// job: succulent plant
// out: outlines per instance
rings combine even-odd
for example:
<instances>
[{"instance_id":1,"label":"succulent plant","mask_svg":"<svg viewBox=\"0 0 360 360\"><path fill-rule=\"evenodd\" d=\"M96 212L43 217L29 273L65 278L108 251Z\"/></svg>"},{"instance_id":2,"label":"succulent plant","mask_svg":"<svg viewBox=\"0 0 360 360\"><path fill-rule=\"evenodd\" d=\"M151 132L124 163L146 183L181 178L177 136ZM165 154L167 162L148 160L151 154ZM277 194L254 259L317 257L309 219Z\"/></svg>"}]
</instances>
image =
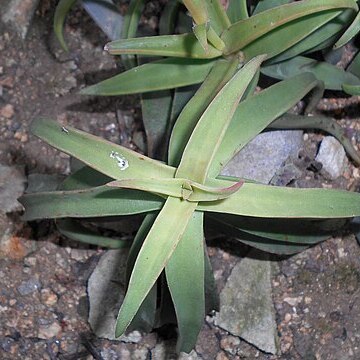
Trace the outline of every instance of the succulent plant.
<instances>
[{"instance_id":1,"label":"succulent plant","mask_svg":"<svg viewBox=\"0 0 360 360\"><path fill-rule=\"evenodd\" d=\"M118 40L107 45L110 54L162 56L166 58L131 68L136 58L124 57L128 71L83 90L85 94L114 95L176 89L162 94L165 106L160 109L159 121L170 122L163 133L172 128L165 163L75 129L42 118L35 121L32 128L34 134L58 149L80 160L84 165L65 180L58 191L28 194L21 199L26 209L24 220L55 218L60 232L73 239L113 248L128 246L128 242L90 231L79 219L92 219L139 214L146 214L130 249L127 267L127 291L117 319L116 335L120 336L128 329L140 328L147 331L173 320L175 312L179 333L177 350L189 352L194 346L206 312L219 309L214 280L204 240L204 219L244 243L265 251L281 254L294 254L328 238L331 232L328 219L348 219L360 215L360 194L337 190L319 189L297 189L264 185L245 179L221 176L221 171L230 159L258 134L268 127L319 127L341 139L351 157L359 164L359 158L349 140L344 140L342 130L335 122L327 122L325 118L289 115L288 111L308 94L312 94L306 112L310 111L322 95L324 84L329 88L328 74L323 78L311 67L282 76L283 80L259 92L255 92L260 73L274 74L276 67L301 60L300 54L321 50L348 39L356 32L358 6L353 0L311 0L294 2L275 0L260 1L249 10L245 1L231 2L227 14L218 1L183 0L194 22L193 33ZM136 28L142 1L132 1L123 32L124 36L132 36ZM63 0L59 3L55 20L56 29L60 35L64 17L73 1ZM359 84L344 70L337 83L338 88ZM179 6L177 2L169 2L163 24L170 23ZM182 92L181 86L201 84L199 88Z\"/></svg>"},{"instance_id":2,"label":"succulent plant","mask_svg":"<svg viewBox=\"0 0 360 360\"><path fill-rule=\"evenodd\" d=\"M51 145L77 158L92 168L84 167L72 175L64 182L62 191L27 195L21 199L26 209L25 219L118 216L148 212L133 244L129 256L129 279L127 292L118 317L116 335L120 336L133 322L147 321L146 328L155 327L156 299L156 281L164 270L167 283L175 309L179 330L178 351L189 351L193 348L205 314L205 301L211 299L207 309L216 309L215 297L205 297L205 290L214 289L213 279L204 246L203 221L205 213L221 213L214 220L234 232L239 240L263 250L280 253L297 252L330 236L315 219L334 218L348 218L360 215L360 195L349 192L319 189L296 189L268 186L233 178L219 176L221 169L235 153L279 115L284 112L319 83L311 73L279 83L238 103L245 96L265 56L259 55L238 70L239 63L235 60L230 75L226 63L218 62L211 71L203 85L185 107L174 128L169 148L168 165L78 130L67 128L45 119L39 119L32 125L34 134L45 140ZM270 231L277 219L304 218L311 226L308 234L287 228L280 233ZM224 68L229 79L199 117L196 106L217 78L223 79ZM84 236L83 229L78 228L69 220L61 220L59 224L74 239ZM261 229L257 231L255 219L259 219ZM113 241L113 246L120 246L119 242ZM112 239L103 239L108 245ZM295 79L298 87L293 87ZM267 224L264 230L264 218Z\"/></svg>"}]
</instances>

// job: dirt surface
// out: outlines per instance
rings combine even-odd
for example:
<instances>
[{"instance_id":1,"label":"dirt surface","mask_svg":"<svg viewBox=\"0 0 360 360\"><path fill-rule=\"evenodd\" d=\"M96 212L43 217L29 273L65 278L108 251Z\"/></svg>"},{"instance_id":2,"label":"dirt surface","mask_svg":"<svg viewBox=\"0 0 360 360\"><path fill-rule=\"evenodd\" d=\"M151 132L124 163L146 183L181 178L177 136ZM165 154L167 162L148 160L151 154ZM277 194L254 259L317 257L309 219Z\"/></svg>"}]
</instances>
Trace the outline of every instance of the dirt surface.
<instances>
[{"instance_id":1,"label":"dirt surface","mask_svg":"<svg viewBox=\"0 0 360 360\"><path fill-rule=\"evenodd\" d=\"M66 37L71 51L67 55L59 48L51 29L55 1L41 0L25 42L0 22L0 165L25 165L26 173L69 174L69 157L51 148L31 135L29 128L34 117L43 116L55 119L65 125L71 125L137 150L144 150L144 133L139 120L138 97L86 98L77 94L82 87L106 78L122 69L122 65L102 50L106 39L81 9L75 8L65 28ZM12 229L8 251L0 254L0 359L177 359L173 353L174 341L169 334L136 334L126 342L118 342L95 338L87 322L87 306L86 282L104 250L77 244L60 237L51 222L44 221L27 224L20 221L19 212L0 217L0 226ZM264 354L254 347L215 326L211 317L207 317L196 348L189 358L225 360L230 359L302 359L333 360L360 359L360 248L353 235L339 235L302 253L288 258L273 257L279 268L272 278L273 295L280 341L279 355ZM319 169L300 159L296 164L302 171L297 186L320 186L358 190L360 174L358 169L350 162L343 176L332 183ZM211 241L210 253L220 290L239 257L245 256L250 248L235 246L231 241L219 247L224 239L215 237ZM358 142L359 127L357 123L359 97L341 98L329 94L318 109L334 114L342 125L348 127L354 142ZM322 134L305 135L304 154L313 162ZM158 9L150 4L149 14ZM131 226L127 233L134 235ZM150 24L156 20L150 18Z\"/></svg>"}]
</instances>

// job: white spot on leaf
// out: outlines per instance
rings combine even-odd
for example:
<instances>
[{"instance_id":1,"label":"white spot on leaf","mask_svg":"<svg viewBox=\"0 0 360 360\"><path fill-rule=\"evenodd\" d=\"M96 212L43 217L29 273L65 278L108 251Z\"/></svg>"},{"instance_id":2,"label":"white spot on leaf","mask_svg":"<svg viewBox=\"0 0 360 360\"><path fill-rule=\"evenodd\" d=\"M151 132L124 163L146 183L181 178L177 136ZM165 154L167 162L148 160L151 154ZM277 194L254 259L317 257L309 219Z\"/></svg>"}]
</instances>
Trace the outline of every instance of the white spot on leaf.
<instances>
[{"instance_id":1,"label":"white spot on leaf","mask_svg":"<svg viewBox=\"0 0 360 360\"><path fill-rule=\"evenodd\" d=\"M126 158L125 158L117 152L116 151L112 151L110 154L110 158L115 159L117 162L118 168L119 166L120 170L126 170L124 169L128 168L129 164Z\"/></svg>"}]
</instances>

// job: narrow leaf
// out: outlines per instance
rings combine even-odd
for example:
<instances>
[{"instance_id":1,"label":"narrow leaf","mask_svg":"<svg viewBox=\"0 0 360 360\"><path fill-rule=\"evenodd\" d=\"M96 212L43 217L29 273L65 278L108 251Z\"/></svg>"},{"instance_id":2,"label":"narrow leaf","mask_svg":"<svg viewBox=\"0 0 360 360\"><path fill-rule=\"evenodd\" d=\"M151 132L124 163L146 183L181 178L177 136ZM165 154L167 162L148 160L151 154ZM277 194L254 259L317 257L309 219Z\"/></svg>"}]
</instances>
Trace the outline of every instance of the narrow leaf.
<instances>
[{"instance_id":1,"label":"narrow leaf","mask_svg":"<svg viewBox=\"0 0 360 360\"><path fill-rule=\"evenodd\" d=\"M209 173L209 177L216 177L229 160L250 141L273 121L291 108L307 94L320 84L313 74L305 73L274 85L251 97L240 103L230 123L229 127L212 163ZM322 92L319 93L321 98Z\"/></svg>"},{"instance_id":2,"label":"narrow leaf","mask_svg":"<svg viewBox=\"0 0 360 360\"><path fill-rule=\"evenodd\" d=\"M237 61L227 61L221 60L216 63L195 95L191 98L178 117L172 132L170 140L168 159L169 164L176 166L180 163L182 154L199 118L220 90L235 73L237 66Z\"/></svg>"},{"instance_id":3,"label":"narrow leaf","mask_svg":"<svg viewBox=\"0 0 360 360\"><path fill-rule=\"evenodd\" d=\"M106 186L85 190L46 192L23 195L19 200L22 203L26 210L22 218L25 221L30 221L38 219L44 219L70 217L78 218L87 217L96 217L126 215L138 214L160 209L164 202L162 198L152 194L139 191L123 189L113 189Z\"/></svg>"},{"instance_id":4,"label":"narrow leaf","mask_svg":"<svg viewBox=\"0 0 360 360\"><path fill-rule=\"evenodd\" d=\"M247 19L249 16L247 6L247 0L229 0L229 5L227 10L227 14L232 24L240 20Z\"/></svg>"},{"instance_id":5,"label":"narrow leaf","mask_svg":"<svg viewBox=\"0 0 360 360\"><path fill-rule=\"evenodd\" d=\"M201 46L205 52L206 53L208 52L209 48L207 38L207 24L203 23L205 24L195 25L194 24L193 31L195 36Z\"/></svg>"},{"instance_id":6,"label":"narrow leaf","mask_svg":"<svg viewBox=\"0 0 360 360\"><path fill-rule=\"evenodd\" d=\"M65 51L69 51L65 41L63 34L63 29L65 18L70 9L74 6L77 0L60 0L57 6L56 7L54 18L54 23L53 25L55 34L62 47Z\"/></svg>"},{"instance_id":7,"label":"narrow leaf","mask_svg":"<svg viewBox=\"0 0 360 360\"><path fill-rule=\"evenodd\" d=\"M285 79L289 77L307 72L311 72L320 80L324 82L326 89L335 90L342 90L342 84L356 85L360 85L360 79L354 75L328 63L320 62L313 59L300 56L294 58L277 64L265 66L261 69L262 73L268 76L278 79Z\"/></svg>"},{"instance_id":8,"label":"narrow leaf","mask_svg":"<svg viewBox=\"0 0 360 360\"><path fill-rule=\"evenodd\" d=\"M34 121L31 128L33 133L40 138L44 140L54 147L77 158L98 171L114 179L134 178L143 177L173 177L175 169L155 160L149 158L133 151L77 129L68 127L66 129L56 122L41 118ZM93 155L96 151L96 156Z\"/></svg>"},{"instance_id":9,"label":"narrow leaf","mask_svg":"<svg viewBox=\"0 0 360 360\"><path fill-rule=\"evenodd\" d=\"M131 0L127 11L125 15L121 32L121 38L126 39L136 37L138 25L140 21L141 15L145 4L145 0ZM136 61L135 56L129 55L122 55L122 60L124 64L126 69L128 70L136 66Z\"/></svg>"},{"instance_id":10,"label":"narrow leaf","mask_svg":"<svg viewBox=\"0 0 360 360\"><path fill-rule=\"evenodd\" d=\"M270 186L251 183L245 183L239 191L226 199L215 202L208 202L200 203L198 209L204 211L228 213L238 215L260 217L287 218L348 218L360 215L360 194L341 190L319 189L298 189Z\"/></svg>"},{"instance_id":11,"label":"narrow leaf","mask_svg":"<svg viewBox=\"0 0 360 360\"><path fill-rule=\"evenodd\" d=\"M209 20L207 11L206 2L205 0L183 0L183 2L185 6L188 10L191 16L194 20L195 24L199 25L202 24L206 24Z\"/></svg>"},{"instance_id":12,"label":"narrow leaf","mask_svg":"<svg viewBox=\"0 0 360 360\"><path fill-rule=\"evenodd\" d=\"M177 344L177 351L189 352L194 348L205 317L205 310L204 255L203 212L194 212L180 241L168 263L165 270L167 281L174 305L177 318L179 333L179 338Z\"/></svg>"},{"instance_id":13,"label":"narrow leaf","mask_svg":"<svg viewBox=\"0 0 360 360\"><path fill-rule=\"evenodd\" d=\"M60 233L70 239L84 243L95 245L97 246L115 249L122 248L126 248L130 247L131 243L130 241L117 239L99 234L91 230L84 226L78 221L69 218L67 219L60 219L56 221L56 225Z\"/></svg>"},{"instance_id":14,"label":"narrow leaf","mask_svg":"<svg viewBox=\"0 0 360 360\"><path fill-rule=\"evenodd\" d=\"M146 297L132 321L128 329L130 331L135 330L139 331L150 332L153 328L155 323L155 319L157 300L157 284L155 283ZM136 259L144 241L154 222L157 216L157 213L148 213L145 217L135 237L128 256L126 270L126 280L127 284L128 284Z\"/></svg>"},{"instance_id":15,"label":"narrow leaf","mask_svg":"<svg viewBox=\"0 0 360 360\"><path fill-rule=\"evenodd\" d=\"M322 0L314 0L312 1L301 1L288 4L270 9L244 20L242 20L234 24L222 34L222 38L226 45L226 49L223 54L229 54L240 50L262 36L277 28L297 19L310 15L315 17L315 14L324 12L332 9L337 10L344 8L348 8L358 10L356 3L351 0L328 0L325 2Z\"/></svg>"},{"instance_id":16,"label":"narrow leaf","mask_svg":"<svg viewBox=\"0 0 360 360\"><path fill-rule=\"evenodd\" d=\"M261 12L268 10L272 8L290 3L293 0L260 0L256 6L252 14L252 16L253 16Z\"/></svg>"},{"instance_id":17,"label":"narrow leaf","mask_svg":"<svg viewBox=\"0 0 360 360\"><path fill-rule=\"evenodd\" d=\"M187 179L173 178L168 179L164 178L160 179L145 178L143 179L126 179L119 181L114 181L107 184L107 186L125 188L145 191L167 196L175 197L192 202L207 201L213 201L223 199L231 195L240 189L244 182L240 181L229 187L223 188L215 188L206 186Z\"/></svg>"},{"instance_id":18,"label":"narrow leaf","mask_svg":"<svg viewBox=\"0 0 360 360\"><path fill-rule=\"evenodd\" d=\"M359 11L356 17L348 28L338 41L335 43L334 48L338 48L343 46L347 43L354 37L359 33L360 29L360 13Z\"/></svg>"},{"instance_id":19,"label":"narrow leaf","mask_svg":"<svg viewBox=\"0 0 360 360\"><path fill-rule=\"evenodd\" d=\"M253 59L237 72L231 80L223 87L210 104L201 117L194 130L185 149L178 169L176 173L176 177L182 177L191 179L200 183L205 182L209 168L218 148L219 147L238 104L246 89L266 56L260 56Z\"/></svg>"},{"instance_id":20,"label":"narrow leaf","mask_svg":"<svg viewBox=\"0 0 360 360\"><path fill-rule=\"evenodd\" d=\"M188 223L192 216L197 204L182 201L176 198L169 197L166 201L147 236L136 260L130 280L127 292L119 312L116 327L116 335L117 337L123 334L136 314L141 304L155 283L160 274L168 262L185 231Z\"/></svg>"},{"instance_id":21,"label":"narrow leaf","mask_svg":"<svg viewBox=\"0 0 360 360\"><path fill-rule=\"evenodd\" d=\"M162 56L183 58L204 59L214 58L221 56L221 52L209 44L206 51L198 40L194 34L182 34L180 35L165 35L139 38L123 39L114 41L107 44L104 49L113 55L126 54L133 54L153 56Z\"/></svg>"},{"instance_id":22,"label":"narrow leaf","mask_svg":"<svg viewBox=\"0 0 360 360\"><path fill-rule=\"evenodd\" d=\"M170 89L200 83L204 80L214 63L212 60L201 60L169 58L145 64L132 69L84 89L80 93L84 95L94 95L109 96L138 93Z\"/></svg>"},{"instance_id":23,"label":"narrow leaf","mask_svg":"<svg viewBox=\"0 0 360 360\"><path fill-rule=\"evenodd\" d=\"M269 63L278 62L295 56L305 52L309 51L329 38L332 34L340 31L346 23L338 20L339 16L343 12L335 10L329 10L310 16L302 17L291 22L281 27L276 28L245 46L242 50L245 58L249 59L265 51L268 55ZM352 18L353 11L349 10L346 14L350 22Z\"/></svg>"}]
</instances>

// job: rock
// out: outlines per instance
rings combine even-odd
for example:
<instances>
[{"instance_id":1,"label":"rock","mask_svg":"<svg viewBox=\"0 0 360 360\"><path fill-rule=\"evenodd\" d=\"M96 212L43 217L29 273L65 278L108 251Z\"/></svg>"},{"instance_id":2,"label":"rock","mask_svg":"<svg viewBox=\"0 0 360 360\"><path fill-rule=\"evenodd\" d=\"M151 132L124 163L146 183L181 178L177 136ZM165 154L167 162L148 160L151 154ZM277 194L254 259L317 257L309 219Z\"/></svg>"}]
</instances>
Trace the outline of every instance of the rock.
<instances>
[{"instance_id":1,"label":"rock","mask_svg":"<svg viewBox=\"0 0 360 360\"><path fill-rule=\"evenodd\" d=\"M253 249L248 256L242 260L234 267L220 296L220 312L216 315L215 324L234 335L240 337L265 352L275 354L277 350L277 328L275 318L275 312L272 300L271 292L271 263L268 259L268 255L263 254Z\"/></svg>"},{"instance_id":2,"label":"rock","mask_svg":"<svg viewBox=\"0 0 360 360\"><path fill-rule=\"evenodd\" d=\"M54 322L50 325L40 325L39 328L38 334L38 338L43 339L50 339L57 336L61 331L62 330L61 325L56 322Z\"/></svg>"},{"instance_id":3,"label":"rock","mask_svg":"<svg viewBox=\"0 0 360 360\"><path fill-rule=\"evenodd\" d=\"M335 179L342 175L347 160L344 148L338 140L331 136L326 136L322 141L317 155L315 160L323 164L323 169L330 175L331 179Z\"/></svg>"},{"instance_id":4,"label":"rock","mask_svg":"<svg viewBox=\"0 0 360 360\"><path fill-rule=\"evenodd\" d=\"M20 295L25 296L31 294L36 291L38 291L41 289L41 285L40 280L34 277L34 278L29 279L28 281L22 282L20 286L17 289L20 294Z\"/></svg>"},{"instance_id":5,"label":"rock","mask_svg":"<svg viewBox=\"0 0 360 360\"><path fill-rule=\"evenodd\" d=\"M123 250L110 250L103 254L98 264L89 278L87 290L89 298L89 322L92 329L98 337L106 338L112 340L116 340L115 335L115 327L117 314L124 297L124 289L123 285L125 280L124 278L127 253Z\"/></svg>"},{"instance_id":6,"label":"rock","mask_svg":"<svg viewBox=\"0 0 360 360\"><path fill-rule=\"evenodd\" d=\"M26 179L24 173L24 167L20 166L14 166L10 167L8 166L0 165L0 201L1 207L0 211L4 213L8 213L17 211L21 211L23 208L21 204L16 200L23 194L25 187Z\"/></svg>"},{"instance_id":7,"label":"rock","mask_svg":"<svg viewBox=\"0 0 360 360\"><path fill-rule=\"evenodd\" d=\"M5 118L7 119L11 119L15 113L13 105L9 104L6 105L0 109L0 115Z\"/></svg>"},{"instance_id":8,"label":"rock","mask_svg":"<svg viewBox=\"0 0 360 360\"><path fill-rule=\"evenodd\" d=\"M10 25L22 39L25 39L33 16L36 9L38 5L39 0L10 0L8 7L2 12L1 19L4 23Z\"/></svg>"},{"instance_id":9,"label":"rock","mask_svg":"<svg viewBox=\"0 0 360 360\"><path fill-rule=\"evenodd\" d=\"M302 144L302 131L270 131L258 135L237 154L226 166L221 173L224 175L230 175L255 180L267 184L271 180L275 173L289 156L296 156Z\"/></svg>"}]
</instances>

